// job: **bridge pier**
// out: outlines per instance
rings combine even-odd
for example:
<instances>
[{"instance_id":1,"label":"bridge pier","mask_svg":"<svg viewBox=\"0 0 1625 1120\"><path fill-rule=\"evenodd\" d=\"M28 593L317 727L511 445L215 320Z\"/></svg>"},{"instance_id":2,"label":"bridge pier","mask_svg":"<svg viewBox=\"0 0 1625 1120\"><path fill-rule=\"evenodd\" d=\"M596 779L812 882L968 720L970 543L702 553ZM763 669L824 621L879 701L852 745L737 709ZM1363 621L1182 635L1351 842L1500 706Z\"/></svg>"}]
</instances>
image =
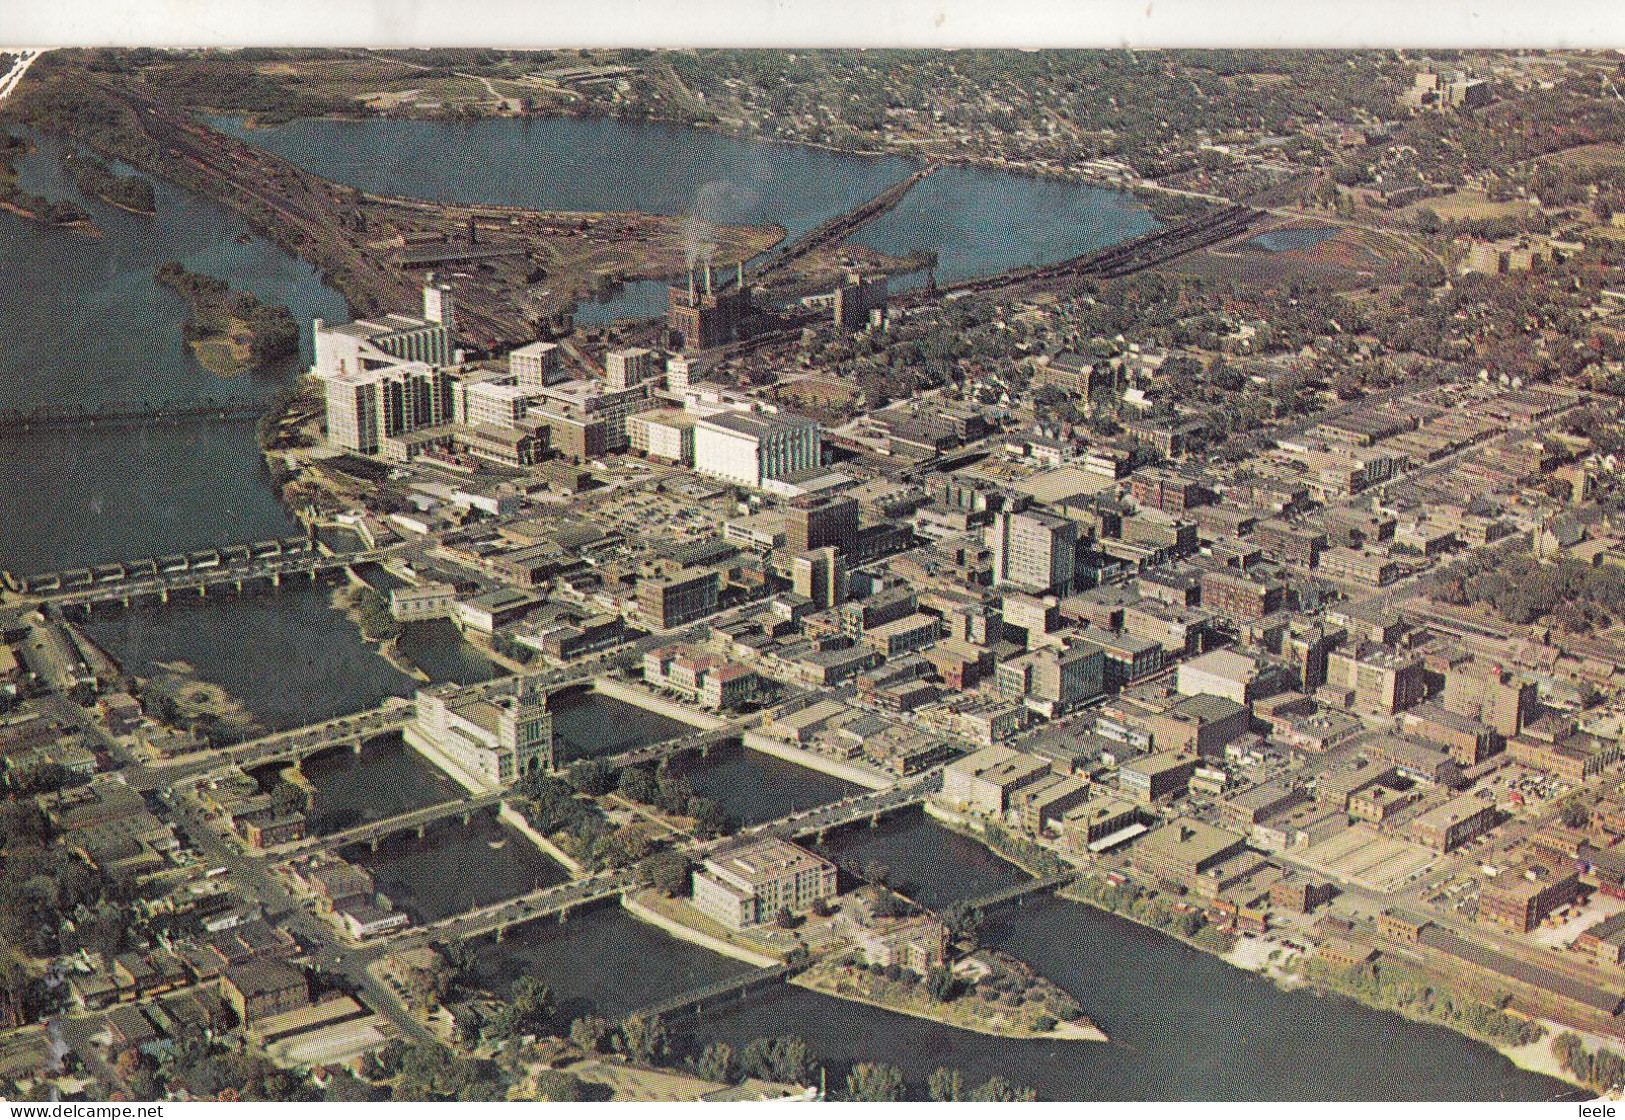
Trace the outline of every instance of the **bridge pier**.
<instances>
[{"instance_id":1,"label":"bridge pier","mask_svg":"<svg viewBox=\"0 0 1625 1120\"><path fill-rule=\"evenodd\" d=\"M279 588L281 585L281 572L273 572L271 576L271 583L274 588Z\"/></svg>"},{"instance_id":2,"label":"bridge pier","mask_svg":"<svg viewBox=\"0 0 1625 1120\"><path fill-rule=\"evenodd\" d=\"M378 852L380 843L380 837L374 836L370 841L371 852L375 854Z\"/></svg>"},{"instance_id":3,"label":"bridge pier","mask_svg":"<svg viewBox=\"0 0 1625 1120\"><path fill-rule=\"evenodd\" d=\"M464 827L470 826L472 817L472 811L465 811L462 815L461 820Z\"/></svg>"},{"instance_id":4,"label":"bridge pier","mask_svg":"<svg viewBox=\"0 0 1625 1120\"><path fill-rule=\"evenodd\" d=\"M425 840L427 825L421 824L416 827L416 835L418 840L420 841Z\"/></svg>"},{"instance_id":5,"label":"bridge pier","mask_svg":"<svg viewBox=\"0 0 1625 1120\"><path fill-rule=\"evenodd\" d=\"M351 745L353 754L359 757L363 752L363 739L359 736L353 740Z\"/></svg>"},{"instance_id":6,"label":"bridge pier","mask_svg":"<svg viewBox=\"0 0 1625 1120\"><path fill-rule=\"evenodd\" d=\"M170 592L167 586L160 589L160 602L163 604L168 604L170 600Z\"/></svg>"}]
</instances>

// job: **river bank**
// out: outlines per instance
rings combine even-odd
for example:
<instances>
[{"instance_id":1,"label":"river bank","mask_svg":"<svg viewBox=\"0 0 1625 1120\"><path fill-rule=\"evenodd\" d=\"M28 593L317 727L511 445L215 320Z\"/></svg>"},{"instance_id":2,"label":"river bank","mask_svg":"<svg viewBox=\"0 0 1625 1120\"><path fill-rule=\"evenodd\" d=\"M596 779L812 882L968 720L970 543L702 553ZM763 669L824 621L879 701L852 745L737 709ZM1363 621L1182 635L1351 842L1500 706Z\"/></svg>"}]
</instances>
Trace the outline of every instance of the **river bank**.
<instances>
[{"instance_id":1,"label":"river bank","mask_svg":"<svg viewBox=\"0 0 1625 1120\"><path fill-rule=\"evenodd\" d=\"M790 983L836 998L987 1036L1022 1040L1109 1041L1105 1033L1084 1015L1069 1022L1035 1012L1024 1015L1002 1011L992 1004L973 1006L976 1001L967 992L949 1001L938 1001L918 987L880 977L859 966L825 960L790 979ZM1055 1024L1047 1029L1040 1029L1044 1018Z\"/></svg>"},{"instance_id":2,"label":"river bank","mask_svg":"<svg viewBox=\"0 0 1625 1120\"><path fill-rule=\"evenodd\" d=\"M675 938L756 967L767 967L780 964L780 960L708 934L663 914L628 894L622 894L622 908L639 920L660 929Z\"/></svg>"},{"instance_id":3,"label":"river bank","mask_svg":"<svg viewBox=\"0 0 1625 1120\"><path fill-rule=\"evenodd\" d=\"M1106 905L1074 886L1058 889L1056 897L1116 916L1220 960L1232 968L1258 976L1283 991L1309 989L1319 994L1340 996L1371 1010L1395 1014L1412 1022L1447 1029L1460 1036L1495 1050L1522 1070L1542 1074L1589 1091L1572 1073L1564 1070L1552 1047L1556 1035L1571 1028L1545 1020L1535 1020L1546 1030L1541 1038L1517 1046L1469 1031L1448 1020L1409 1012L1371 999L1361 999L1359 993L1329 988L1290 966L1295 956L1278 953L1280 947L1261 939L1228 939L1222 944L1202 939L1201 933L1216 927L1205 926L1195 936L1186 936L1146 920L1129 911ZM999 857L1021 866L1021 861L990 842L983 832L967 826L962 818L927 802L927 813L950 829L975 840ZM1593 1045L1605 1045L1611 1040L1595 1035ZM1030 874L1039 873L1029 866L1022 868Z\"/></svg>"}]
</instances>

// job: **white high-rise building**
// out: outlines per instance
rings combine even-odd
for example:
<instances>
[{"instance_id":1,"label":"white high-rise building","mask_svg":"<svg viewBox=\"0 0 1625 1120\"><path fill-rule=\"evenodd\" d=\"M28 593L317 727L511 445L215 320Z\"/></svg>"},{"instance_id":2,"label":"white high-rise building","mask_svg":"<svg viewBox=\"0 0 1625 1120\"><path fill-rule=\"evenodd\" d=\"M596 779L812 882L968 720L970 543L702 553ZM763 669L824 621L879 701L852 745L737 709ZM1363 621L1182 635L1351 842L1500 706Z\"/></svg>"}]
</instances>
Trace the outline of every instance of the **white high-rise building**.
<instances>
[{"instance_id":1,"label":"white high-rise building","mask_svg":"<svg viewBox=\"0 0 1625 1120\"><path fill-rule=\"evenodd\" d=\"M612 390L622 390L656 377L658 354L646 348L632 347L609 351L605 356L606 381Z\"/></svg>"},{"instance_id":2,"label":"white high-rise building","mask_svg":"<svg viewBox=\"0 0 1625 1120\"><path fill-rule=\"evenodd\" d=\"M521 388L537 389L565 380L566 376L561 366L559 345L555 343L538 341L516 349L509 353L509 370Z\"/></svg>"},{"instance_id":3,"label":"white high-rise building","mask_svg":"<svg viewBox=\"0 0 1625 1120\"><path fill-rule=\"evenodd\" d=\"M450 291L430 284L423 291L424 317L393 314L331 326L318 318L313 324L315 360L311 372L324 382L329 444L364 454L377 454L385 440L451 421L454 407L453 392L456 375L444 368L453 362L452 334L455 325Z\"/></svg>"},{"instance_id":4,"label":"white high-rise building","mask_svg":"<svg viewBox=\"0 0 1625 1120\"><path fill-rule=\"evenodd\" d=\"M696 471L749 487L772 490L772 483L821 464L821 434L816 421L780 414L762 414L739 412L721 412L699 419L694 428L694 463Z\"/></svg>"},{"instance_id":5,"label":"white high-rise building","mask_svg":"<svg viewBox=\"0 0 1625 1120\"><path fill-rule=\"evenodd\" d=\"M1018 512L1003 510L996 514L994 522L986 529L987 540L994 553L994 576L997 585L1012 586L1035 592L1068 593L1074 577L1078 523L1052 515L1030 510Z\"/></svg>"}]
</instances>

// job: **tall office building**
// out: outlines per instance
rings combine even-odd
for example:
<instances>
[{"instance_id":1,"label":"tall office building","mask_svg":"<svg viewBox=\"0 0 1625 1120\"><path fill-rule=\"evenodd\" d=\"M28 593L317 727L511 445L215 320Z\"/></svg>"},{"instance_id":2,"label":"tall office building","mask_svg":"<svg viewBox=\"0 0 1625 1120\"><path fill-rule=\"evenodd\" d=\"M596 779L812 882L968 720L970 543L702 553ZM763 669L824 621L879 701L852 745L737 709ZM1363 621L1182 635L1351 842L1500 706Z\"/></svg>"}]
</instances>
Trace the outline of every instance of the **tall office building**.
<instances>
[{"instance_id":1,"label":"tall office building","mask_svg":"<svg viewBox=\"0 0 1625 1120\"><path fill-rule=\"evenodd\" d=\"M695 470L748 487L771 489L767 484L821 464L821 439L818 424L813 421L781 414L722 412L703 418L696 424L694 442Z\"/></svg>"},{"instance_id":2,"label":"tall office building","mask_svg":"<svg viewBox=\"0 0 1625 1120\"><path fill-rule=\"evenodd\" d=\"M324 383L329 443L364 454L377 454L383 441L428 427L449 423L453 417L456 374L444 368L453 361L452 335L455 325L451 294L445 287L431 284L423 288L424 316L391 315L330 326L318 318L313 324L315 360L311 372Z\"/></svg>"},{"instance_id":3,"label":"tall office building","mask_svg":"<svg viewBox=\"0 0 1625 1120\"><path fill-rule=\"evenodd\" d=\"M606 381L612 390L622 390L654 378L658 370L658 354L646 348L632 347L609 351L605 357Z\"/></svg>"},{"instance_id":4,"label":"tall office building","mask_svg":"<svg viewBox=\"0 0 1625 1120\"><path fill-rule=\"evenodd\" d=\"M888 280L884 275L873 277L864 277L853 271L847 273L842 282L834 289L833 310L834 325L846 330L857 330L866 325L872 310L885 307L888 299Z\"/></svg>"},{"instance_id":5,"label":"tall office building","mask_svg":"<svg viewBox=\"0 0 1625 1120\"><path fill-rule=\"evenodd\" d=\"M420 362L403 362L377 369L341 372L325 378L328 443L365 455L378 455L384 441L423 429L450 423L454 416L455 373Z\"/></svg>"},{"instance_id":6,"label":"tall office building","mask_svg":"<svg viewBox=\"0 0 1625 1120\"><path fill-rule=\"evenodd\" d=\"M1078 529L1078 522L1030 510L1016 512L1001 510L987 530L987 541L994 554L994 578L998 584L1018 587L1029 591L1068 594L1074 577Z\"/></svg>"},{"instance_id":7,"label":"tall office building","mask_svg":"<svg viewBox=\"0 0 1625 1120\"><path fill-rule=\"evenodd\" d=\"M831 546L848 555L855 549L859 528L859 504L856 499L844 496L803 496L792 500L786 513L787 548L793 555Z\"/></svg>"},{"instance_id":8,"label":"tall office building","mask_svg":"<svg viewBox=\"0 0 1625 1120\"><path fill-rule=\"evenodd\" d=\"M846 594L846 567L840 554L834 547L825 547L795 555L791 564L793 592L811 600L815 608L821 610L842 602Z\"/></svg>"},{"instance_id":9,"label":"tall office building","mask_svg":"<svg viewBox=\"0 0 1625 1120\"><path fill-rule=\"evenodd\" d=\"M509 371L521 388L538 389L567 379L560 361L560 349L557 343L537 341L509 352Z\"/></svg>"}]
</instances>

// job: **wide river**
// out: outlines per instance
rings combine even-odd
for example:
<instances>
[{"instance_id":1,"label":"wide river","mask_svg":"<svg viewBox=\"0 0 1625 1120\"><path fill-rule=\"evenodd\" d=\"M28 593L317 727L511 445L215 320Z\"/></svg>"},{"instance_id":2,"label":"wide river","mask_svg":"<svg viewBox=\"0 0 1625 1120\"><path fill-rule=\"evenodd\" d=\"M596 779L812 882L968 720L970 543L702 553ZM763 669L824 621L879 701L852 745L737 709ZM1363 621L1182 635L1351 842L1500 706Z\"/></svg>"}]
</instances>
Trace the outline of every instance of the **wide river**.
<instances>
[{"instance_id":1,"label":"wide river","mask_svg":"<svg viewBox=\"0 0 1625 1120\"><path fill-rule=\"evenodd\" d=\"M1517 1070L1493 1051L1449 1032L1304 993L1285 993L1170 940L1069 903L1033 906L989 934L1069 988L1114 1037L1110 1045L1013 1043L976 1037L792 989L751 1002L697 1028L707 1038L798 1032L837 1067L851 1059L893 1060L917 1083L938 1064L959 1065L977 1080L999 1071L1051 1098L1550 1099L1565 1087ZM48 139L19 164L24 190L83 202L102 236L52 230L0 212L0 409L263 397L289 383L309 357L309 318L344 319L344 301L307 266L255 235L233 213L159 183L157 216L137 216L80 196L59 172L60 145ZM780 222L792 236L884 189L919 165L903 157L871 158L734 140L710 132L601 120L460 123L311 121L243 133L249 140L346 183L386 192L560 209L653 211L723 221ZM0 439L6 517L0 519L0 567L21 573L262 538L296 529L270 491L248 424L199 423L145 430L86 430ZM325 604L325 587L296 594L131 616L97 625L98 636L134 664L179 657L242 694L267 725L286 725L409 691L415 683L385 666ZM941 171L857 238L887 252L937 251L939 282L1062 258L1145 231L1153 220L1124 194L982 171ZM732 965L608 914L526 938L504 945L502 968L536 967L574 999L628 1008ZM199 367L181 340L184 304L152 281L154 266L172 258L291 308L306 332L302 359L253 377L222 379ZM1015 873L979 849L921 820L836 838L831 851L845 862L885 862L928 899L976 892ZM556 872L522 853L514 836L483 819L443 846L444 867L422 850L380 853L385 878L427 867L449 879L476 853L484 875L477 896L529 889ZM697 784L745 819L780 808L754 789L772 770L725 754ZM793 803L841 793L810 781L787 794ZM448 661L436 676L479 676L478 666ZM255 687L255 682L283 682L291 665L297 687ZM442 900L422 896L416 908L433 914Z\"/></svg>"}]
</instances>

